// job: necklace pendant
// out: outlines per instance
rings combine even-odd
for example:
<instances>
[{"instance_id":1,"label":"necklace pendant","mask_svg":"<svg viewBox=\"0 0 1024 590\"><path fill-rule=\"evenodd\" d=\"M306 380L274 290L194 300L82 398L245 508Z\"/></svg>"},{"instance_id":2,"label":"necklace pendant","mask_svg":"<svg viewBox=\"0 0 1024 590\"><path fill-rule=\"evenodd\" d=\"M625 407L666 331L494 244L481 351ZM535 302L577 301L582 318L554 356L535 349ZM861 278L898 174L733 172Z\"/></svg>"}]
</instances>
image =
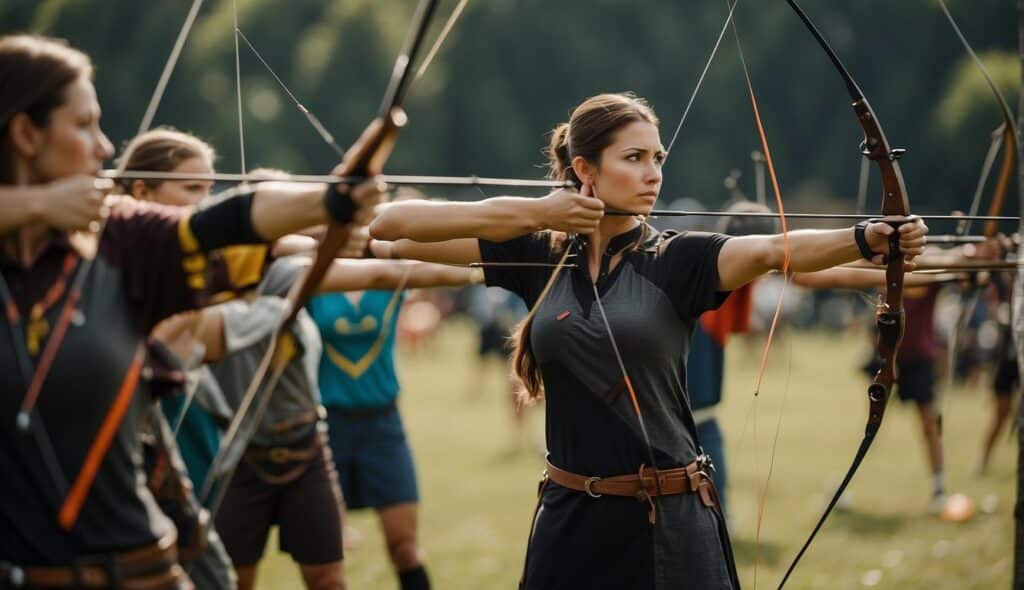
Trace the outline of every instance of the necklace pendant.
<instances>
[{"instance_id":1,"label":"necklace pendant","mask_svg":"<svg viewBox=\"0 0 1024 590\"><path fill-rule=\"evenodd\" d=\"M29 354L34 357L38 355L43 340L49 334L50 328L48 321L44 316L33 314L26 328L26 344Z\"/></svg>"}]
</instances>

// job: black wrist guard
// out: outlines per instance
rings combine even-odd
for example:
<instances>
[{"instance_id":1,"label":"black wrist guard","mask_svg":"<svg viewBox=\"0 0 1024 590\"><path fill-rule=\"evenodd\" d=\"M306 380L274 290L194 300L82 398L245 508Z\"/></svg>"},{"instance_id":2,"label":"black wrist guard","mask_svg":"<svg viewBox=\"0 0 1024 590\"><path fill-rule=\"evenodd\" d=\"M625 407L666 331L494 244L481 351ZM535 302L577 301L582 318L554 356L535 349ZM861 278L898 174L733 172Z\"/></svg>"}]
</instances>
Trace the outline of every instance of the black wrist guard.
<instances>
[{"instance_id":1,"label":"black wrist guard","mask_svg":"<svg viewBox=\"0 0 1024 590\"><path fill-rule=\"evenodd\" d=\"M190 228L200 247L200 251L206 252L227 246L239 244L263 244L266 240L255 231L252 222L253 187L247 186L234 189L216 197L196 210L189 219Z\"/></svg>"},{"instance_id":2,"label":"black wrist guard","mask_svg":"<svg viewBox=\"0 0 1024 590\"><path fill-rule=\"evenodd\" d=\"M350 195L351 186L340 183L332 183L326 188L324 204L327 211L333 221L342 224L351 223L354 219L357 208L356 204Z\"/></svg>"},{"instance_id":3,"label":"black wrist guard","mask_svg":"<svg viewBox=\"0 0 1024 590\"><path fill-rule=\"evenodd\" d=\"M854 233L855 241L862 256L866 260L871 261L877 255L871 249L867 242L865 233L866 229L871 222L869 221L861 221L854 226Z\"/></svg>"}]
</instances>

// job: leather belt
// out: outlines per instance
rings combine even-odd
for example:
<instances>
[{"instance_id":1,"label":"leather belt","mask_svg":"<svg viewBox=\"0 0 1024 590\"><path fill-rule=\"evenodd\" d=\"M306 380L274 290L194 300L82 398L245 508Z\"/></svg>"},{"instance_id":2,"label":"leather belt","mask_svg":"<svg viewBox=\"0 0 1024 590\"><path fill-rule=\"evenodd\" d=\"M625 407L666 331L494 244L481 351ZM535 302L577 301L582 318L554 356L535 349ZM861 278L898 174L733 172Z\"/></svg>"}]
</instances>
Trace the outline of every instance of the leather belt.
<instances>
[{"instance_id":1,"label":"leather belt","mask_svg":"<svg viewBox=\"0 0 1024 590\"><path fill-rule=\"evenodd\" d=\"M396 409L396 402L393 401L382 405L363 407L348 408L342 407L332 407L330 412L340 416L346 419L358 420L375 418L389 413Z\"/></svg>"},{"instance_id":2,"label":"leather belt","mask_svg":"<svg viewBox=\"0 0 1024 590\"><path fill-rule=\"evenodd\" d=\"M326 419L326 411L323 406L317 406L317 410L307 412L293 418L276 423L270 426L269 430L272 434L280 436L288 434L302 428L318 422L318 421Z\"/></svg>"},{"instance_id":3,"label":"leather belt","mask_svg":"<svg viewBox=\"0 0 1024 590\"><path fill-rule=\"evenodd\" d=\"M318 432L312 432L310 436L289 446L266 447L250 445L243 455L243 460L253 473L265 482L274 485L283 485L291 482L302 476L324 450L327 444L326 433Z\"/></svg>"},{"instance_id":4,"label":"leather belt","mask_svg":"<svg viewBox=\"0 0 1024 590\"><path fill-rule=\"evenodd\" d=\"M308 461L314 458L320 450L321 445L325 442L323 433L314 431L309 436L287 446L276 446L270 447L266 446L250 445L243 454L244 460L251 463L264 463L283 464Z\"/></svg>"},{"instance_id":5,"label":"leather belt","mask_svg":"<svg viewBox=\"0 0 1024 590\"><path fill-rule=\"evenodd\" d=\"M180 588L188 580L178 561L176 535L171 533L151 545L127 551L79 558L71 566L18 566L0 561L0 581L14 588L24 587L41 588L104 588L115 587L124 590L160 590Z\"/></svg>"},{"instance_id":6,"label":"leather belt","mask_svg":"<svg viewBox=\"0 0 1024 590\"><path fill-rule=\"evenodd\" d=\"M594 499L605 495L631 497L650 504L650 520L653 525L655 517L655 507L652 498L661 495L671 495L689 493L697 493L705 506L720 512L720 504L710 476L707 471L710 464L703 456L686 466L667 470L657 470L641 466L637 474L602 477L581 475L561 469L548 462L544 477L563 487L585 493Z\"/></svg>"}]
</instances>

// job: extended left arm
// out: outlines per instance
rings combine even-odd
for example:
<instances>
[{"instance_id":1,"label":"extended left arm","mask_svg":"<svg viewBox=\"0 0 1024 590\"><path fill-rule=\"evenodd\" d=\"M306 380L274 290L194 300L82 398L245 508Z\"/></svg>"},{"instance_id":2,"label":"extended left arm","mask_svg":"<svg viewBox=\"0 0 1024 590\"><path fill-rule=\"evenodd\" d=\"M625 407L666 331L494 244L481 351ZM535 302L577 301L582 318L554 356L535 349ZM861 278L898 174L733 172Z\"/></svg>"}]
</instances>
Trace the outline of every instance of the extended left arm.
<instances>
[{"instance_id":1,"label":"extended left arm","mask_svg":"<svg viewBox=\"0 0 1024 590\"><path fill-rule=\"evenodd\" d=\"M719 289L725 291L735 289L772 270L781 270L785 263L786 248L783 234L766 236L744 236L731 239L723 246L718 259ZM790 255L789 270L795 272L812 272L855 261L862 257L854 237L854 228L833 230L796 230L788 233L788 243ZM900 249L908 263L908 270L913 269L912 260L923 251L928 229L920 219L901 224L897 230L886 222L870 223L865 230L865 238L869 247L877 255L871 260L877 264L883 264L884 253L888 253L889 236L896 230L900 235Z\"/></svg>"}]
</instances>

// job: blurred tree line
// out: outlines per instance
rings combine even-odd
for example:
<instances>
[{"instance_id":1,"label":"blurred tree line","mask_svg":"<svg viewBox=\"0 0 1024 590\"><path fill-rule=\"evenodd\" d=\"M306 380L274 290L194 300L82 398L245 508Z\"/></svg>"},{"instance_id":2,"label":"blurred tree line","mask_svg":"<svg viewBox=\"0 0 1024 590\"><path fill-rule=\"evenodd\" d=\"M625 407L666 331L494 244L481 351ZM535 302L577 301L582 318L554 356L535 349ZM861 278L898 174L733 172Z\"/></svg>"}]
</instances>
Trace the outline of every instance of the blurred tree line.
<instances>
[{"instance_id":1,"label":"blurred tree line","mask_svg":"<svg viewBox=\"0 0 1024 590\"><path fill-rule=\"evenodd\" d=\"M526 0L473 0L424 77L415 83L407 108L411 120L387 169L395 173L537 177L542 175L547 132L584 98L598 92L630 90L649 99L662 119L662 139L667 145L728 12L726 1ZM805 0L804 4L872 102L893 145L910 150L902 162L914 211L940 212L968 207L992 130L1002 121L997 105L933 0L844 3ZM788 208L853 211L860 162L860 131L850 111L844 86L823 53L783 0L741 2L735 16ZM343 147L350 143L375 113L416 0L236 0L239 27L291 90L332 132ZM94 57L105 130L121 146L135 131L191 2L187 0L2 0L0 10L3 32L31 31L65 38ZM722 181L733 167L746 171L739 184L749 196L754 192L750 153L760 146L732 33L727 34L667 165L662 206L680 197L697 198L711 209L728 197ZM198 134L218 147L220 171L237 171L240 166L235 86L234 1L210 0L204 5L155 119ZM240 57L247 166L273 166L306 173L326 172L337 159L243 42ZM1002 0L951 0L951 8L1015 108L1020 81L1013 3ZM442 0L428 45L458 1ZM878 210L879 188L874 178L867 210ZM1006 211L1017 211L1012 197Z\"/></svg>"}]
</instances>

